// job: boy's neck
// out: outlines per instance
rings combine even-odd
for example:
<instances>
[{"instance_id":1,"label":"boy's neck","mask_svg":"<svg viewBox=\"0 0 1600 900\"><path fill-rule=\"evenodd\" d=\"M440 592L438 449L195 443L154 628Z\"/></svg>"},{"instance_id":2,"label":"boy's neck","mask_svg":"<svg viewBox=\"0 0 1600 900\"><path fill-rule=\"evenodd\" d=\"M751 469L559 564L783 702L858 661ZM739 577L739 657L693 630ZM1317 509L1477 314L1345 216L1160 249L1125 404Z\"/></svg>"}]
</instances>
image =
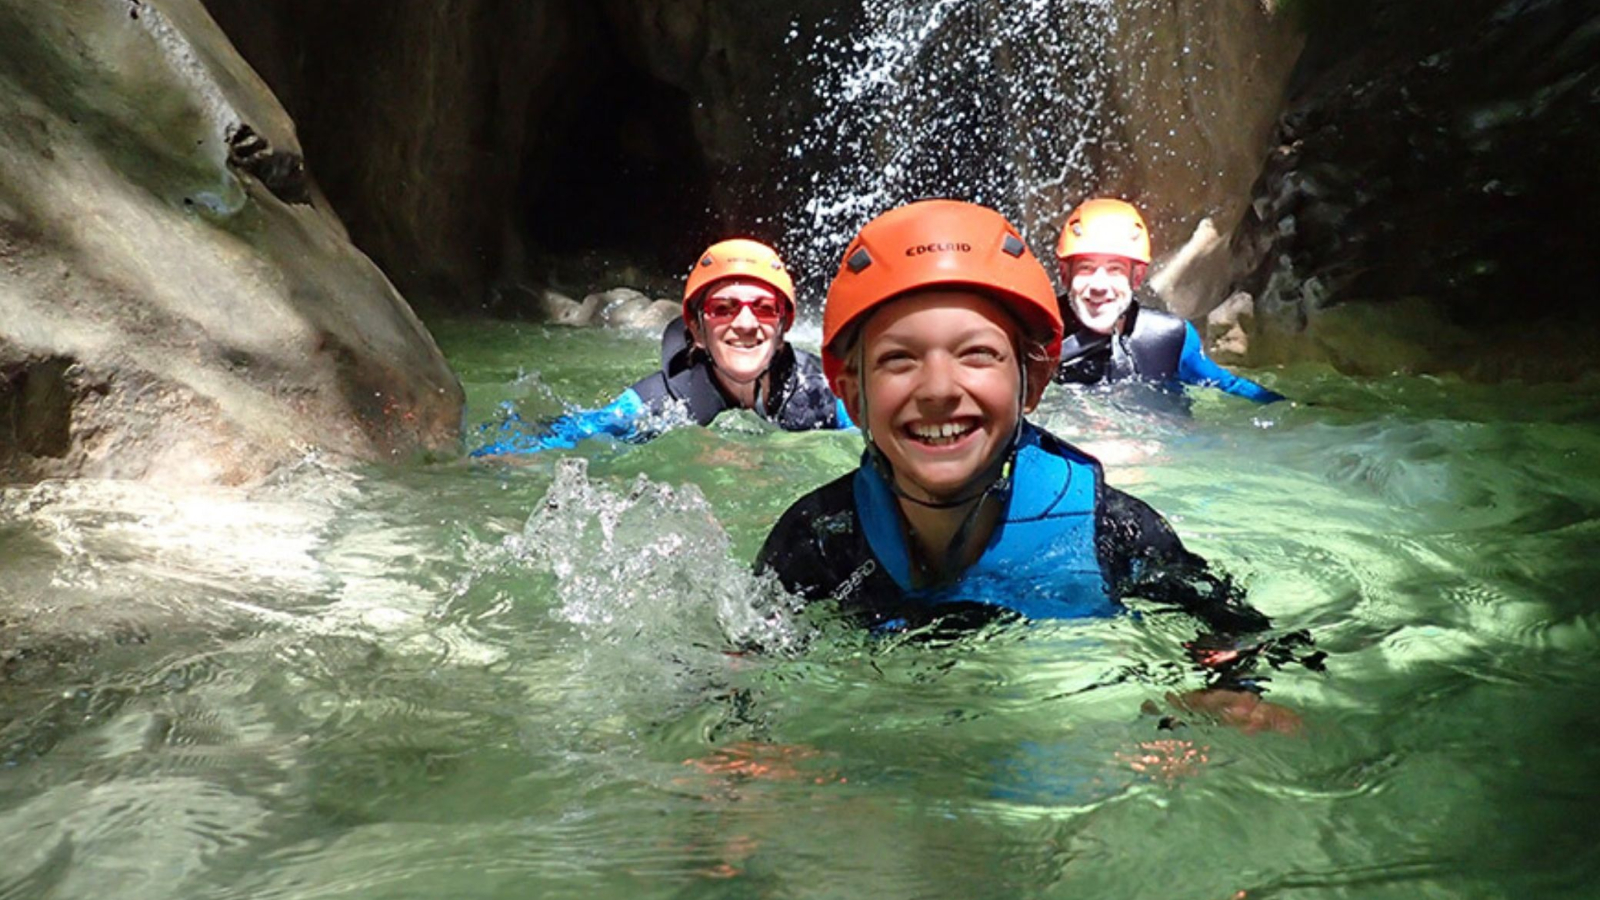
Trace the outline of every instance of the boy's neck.
<instances>
[{"instance_id":1,"label":"boy's neck","mask_svg":"<svg viewBox=\"0 0 1600 900\"><path fill-rule=\"evenodd\" d=\"M924 575L933 584L951 582L980 558L999 520L1002 505L985 494L968 503L945 509L933 509L899 497L898 504L906 528L907 546L916 572ZM951 547L969 513L977 517L968 529L962 547ZM977 504L983 504L974 514L973 507Z\"/></svg>"}]
</instances>

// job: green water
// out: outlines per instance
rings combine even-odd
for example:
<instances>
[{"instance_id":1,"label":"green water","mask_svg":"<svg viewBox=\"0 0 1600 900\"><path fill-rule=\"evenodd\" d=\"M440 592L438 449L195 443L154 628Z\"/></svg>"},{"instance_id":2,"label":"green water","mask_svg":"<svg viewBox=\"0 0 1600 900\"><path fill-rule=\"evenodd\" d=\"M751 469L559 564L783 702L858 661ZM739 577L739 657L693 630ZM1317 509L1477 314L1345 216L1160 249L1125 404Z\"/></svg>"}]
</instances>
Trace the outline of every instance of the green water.
<instances>
[{"instance_id":1,"label":"green water","mask_svg":"<svg viewBox=\"0 0 1600 900\"><path fill-rule=\"evenodd\" d=\"M1172 616L1011 626L940 644L873 641L819 614L800 614L746 569L768 526L792 499L854 465L858 436L776 433L737 415L636 448L601 444L522 460L346 472L315 458L251 491L171 491L104 483L49 484L0 490L0 898L994 897L1127 898L1595 898L1600 828L1588 806L1600 787L1600 620L1594 548L1600 535L1600 385L1483 387L1415 376L1356 381L1312 369L1255 374L1316 406L1262 408L1197 394L1193 419L1172 418L1098 394L1050 393L1037 419L1105 456L1110 480L1164 510L1191 547L1240 577L1281 627L1310 629L1330 655L1327 673L1276 672L1270 696L1304 717L1304 736L1250 735L1201 723L1162 732L1140 706L1200 683L1177 647L1193 626ZM529 417L605 401L654 364L651 336L451 322L434 330L466 384L474 423L508 400Z\"/></svg>"}]
</instances>

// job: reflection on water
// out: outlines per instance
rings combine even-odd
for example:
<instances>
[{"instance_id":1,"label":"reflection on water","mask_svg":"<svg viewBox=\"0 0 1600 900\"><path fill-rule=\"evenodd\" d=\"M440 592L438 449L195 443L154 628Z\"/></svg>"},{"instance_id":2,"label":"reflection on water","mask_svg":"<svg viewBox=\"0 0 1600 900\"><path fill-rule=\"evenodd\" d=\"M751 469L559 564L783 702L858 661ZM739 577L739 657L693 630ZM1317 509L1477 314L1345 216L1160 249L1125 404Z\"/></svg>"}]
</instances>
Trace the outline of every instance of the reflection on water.
<instances>
[{"instance_id":1,"label":"reflection on water","mask_svg":"<svg viewBox=\"0 0 1600 900\"><path fill-rule=\"evenodd\" d=\"M1588 806L1600 768L1591 735L1600 686L1593 548L1600 537L1600 385L1487 388L1419 378L1349 382L1312 370L1281 374L1273 386L1318 405L1262 407L1196 394L1192 418L1176 417L1120 394L1051 392L1039 414L1044 425L1113 459L1108 476L1166 512L1190 545L1239 576L1283 628L1310 628L1330 657L1328 673L1276 672L1271 695L1306 717L1306 737L1249 736L1199 723L1157 731L1166 693L1198 685L1177 649L1193 627L1174 616L1007 626L944 642L874 641L816 612L797 614L746 566L767 527L795 496L851 467L860 447L854 434L769 434L747 417L676 431L644 447L592 446L510 462L348 473L311 459L259 489L162 491L118 483L49 484L0 490L0 897L1018 897L1587 897L1600 870ZM555 355L591 361L582 374L529 372L561 402L593 403L653 359L651 338L473 326L439 331L464 374L478 420L525 387L516 369Z\"/></svg>"}]
</instances>

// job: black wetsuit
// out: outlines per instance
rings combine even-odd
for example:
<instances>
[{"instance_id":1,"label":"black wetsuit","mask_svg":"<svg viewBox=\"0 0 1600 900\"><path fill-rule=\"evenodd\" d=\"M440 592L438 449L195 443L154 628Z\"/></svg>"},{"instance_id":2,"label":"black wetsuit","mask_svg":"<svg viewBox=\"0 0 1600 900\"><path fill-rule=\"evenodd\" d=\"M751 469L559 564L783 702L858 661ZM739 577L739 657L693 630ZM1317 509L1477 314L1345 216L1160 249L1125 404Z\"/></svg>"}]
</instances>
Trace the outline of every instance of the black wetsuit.
<instances>
[{"instance_id":1,"label":"black wetsuit","mask_svg":"<svg viewBox=\"0 0 1600 900\"><path fill-rule=\"evenodd\" d=\"M1203 559L1187 550L1162 516L1140 500L1106 485L1098 461L1025 422L1006 474L993 493L1003 505L1001 517L978 560L947 582L925 584L908 551L903 517L882 473L866 457L856 470L802 497L785 512L768 536L755 562L757 572L772 571L787 591L808 601L829 600L876 632L935 625L960 629L1001 617L1078 618L1114 615L1124 611L1122 600L1136 598L1194 615L1210 628L1185 645L1215 687L1260 691L1256 662L1263 658L1276 668L1291 660L1321 670L1321 652L1296 657L1295 650L1311 644L1305 631L1263 639L1271 620L1245 602L1231 579L1214 573Z\"/></svg>"},{"instance_id":2,"label":"black wetsuit","mask_svg":"<svg viewBox=\"0 0 1600 900\"><path fill-rule=\"evenodd\" d=\"M1143 307L1134 299L1122 319L1122 328L1108 336L1081 326L1065 296L1058 298L1068 333L1054 380L1058 383L1097 384L1144 380L1176 389L1181 383L1211 387L1264 404L1285 398L1254 382L1228 372L1205 355L1197 332L1191 324L1171 314Z\"/></svg>"},{"instance_id":3,"label":"black wetsuit","mask_svg":"<svg viewBox=\"0 0 1600 900\"><path fill-rule=\"evenodd\" d=\"M1009 610L1033 618L1091 617L1118 614L1123 597L1138 597L1191 612L1218 630L1236 634L1266 629L1269 619L1240 600L1230 580L1213 574L1203 559L1188 551L1164 519L1145 503L1105 484L1099 462L1032 425L1025 425L1008 481L1000 494L1005 511L981 558L949 584L919 585L910 565L898 504L880 472L869 463L797 500L772 529L758 557L756 568L773 571L788 591L810 600L831 599L872 627L914 625L949 616L991 615Z\"/></svg>"}]
</instances>

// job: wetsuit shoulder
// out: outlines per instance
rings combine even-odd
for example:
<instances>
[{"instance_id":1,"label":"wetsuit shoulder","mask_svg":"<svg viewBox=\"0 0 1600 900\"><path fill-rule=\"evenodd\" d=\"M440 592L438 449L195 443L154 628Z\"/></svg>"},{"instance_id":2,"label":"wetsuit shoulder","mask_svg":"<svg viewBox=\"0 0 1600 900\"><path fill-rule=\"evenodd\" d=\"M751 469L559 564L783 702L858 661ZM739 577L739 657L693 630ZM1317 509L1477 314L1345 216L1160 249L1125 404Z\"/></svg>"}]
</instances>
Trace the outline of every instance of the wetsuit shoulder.
<instances>
[{"instance_id":1,"label":"wetsuit shoulder","mask_svg":"<svg viewBox=\"0 0 1600 900\"><path fill-rule=\"evenodd\" d=\"M675 361L680 359L692 349L693 343L685 320L681 317L675 317L663 330L660 351L661 367L663 371L672 371L678 365Z\"/></svg>"},{"instance_id":2,"label":"wetsuit shoulder","mask_svg":"<svg viewBox=\"0 0 1600 900\"><path fill-rule=\"evenodd\" d=\"M1105 379L1112 350L1110 337L1082 327L1074 313L1066 294L1057 297L1065 328L1065 334L1061 354L1053 380L1059 384L1097 384Z\"/></svg>"},{"instance_id":3,"label":"wetsuit shoulder","mask_svg":"<svg viewBox=\"0 0 1600 900\"><path fill-rule=\"evenodd\" d=\"M905 595L874 554L863 531L856 503L855 488L856 470L798 499L781 517L768 536L755 562L756 572L772 571L786 590L809 601L828 600L838 603L839 609L869 627L879 627L904 615Z\"/></svg>"},{"instance_id":4,"label":"wetsuit shoulder","mask_svg":"<svg viewBox=\"0 0 1600 900\"><path fill-rule=\"evenodd\" d=\"M1112 584L1115 595L1121 598L1135 597L1183 609L1217 630L1234 635L1264 630L1271 620L1243 600L1243 594L1229 577L1215 573L1204 559L1186 548L1168 522L1147 503L1113 487L1102 484L1096 532L1097 549Z\"/></svg>"},{"instance_id":5,"label":"wetsuit shoulder","mask_svg":"<svg viewBox=\"0 0 1600 900\"><path fill-rule=\"evenodd\" d=\"M686 371L692 364L692 343L689 339L687 327L681 318L676 318L663 329L660 350L661 368L635 382L630 388L648 407L658 410L662 405L676 399L669 381L672 376Z\"/></svg>"},{"instance_id":6,"label":"wetsuit shoulder","mask_svg":"<svg viewBox=\"0 0 1600 900\"><path fill-rule=\"evenodd\" d=\"M630 386L629 390L636 394L646 406L654 408L673 399L666 375L664 371L658 371L640 379Z\"/></svg>"},{"instance_id":7,"label":"wetsuit shoulder","mask_svg":"<svg viewBox=\"0 0 1600 900\"><path fill-rule=\"evenodd\" d=\"M1127 339L1127 348L1134 361L1134 368L1139 377L1162 382L1176 376L1184 346L1187 323L1182 319L1169 313L1145 307L1135 301L1128 314L1132 320Z\"/></svg>"},{"instance_id":8,"label":"wetsuit shoulder","mask_svg":"<svg viewBox=\"0 0 1600 900\"><path fill-rule=\"evenodd\" d=\"M766 417L785 430L800 431L849 427L847 419L842 420L839 402L829 387L819 357L786 343L773 364L774 380L781 386L774 393L773 413Z\"/></svg>"},{"instance_id":9,"label":"wetsuit shoulder","mask_svg":"<svg viewBox=\"0 0 1600 900\"><path fill-rule=\"evenodd\" d=\"M708 425L728 406L728 401L715 382L709 358L702 352L697 352L681 319L675 319L664 328L661 349L662 369L638 381L631 388L653 412L661 412L668 403L681 402L697 424Z\"/></svg>"},{"instance_id":10,"label":"wetsuit shoulder","mask_svg":"<svg viewBox=\"0 0 1600 900\"><path fill-rule=\"evenodd\" d=\"M808 493L791 504L771 530L756 558L755 570L773 572L787 591L810 600L826 598L853 566L848 558L859 538L859 525L856 519L852 472Z\"/></svg>"}]
</instances>

